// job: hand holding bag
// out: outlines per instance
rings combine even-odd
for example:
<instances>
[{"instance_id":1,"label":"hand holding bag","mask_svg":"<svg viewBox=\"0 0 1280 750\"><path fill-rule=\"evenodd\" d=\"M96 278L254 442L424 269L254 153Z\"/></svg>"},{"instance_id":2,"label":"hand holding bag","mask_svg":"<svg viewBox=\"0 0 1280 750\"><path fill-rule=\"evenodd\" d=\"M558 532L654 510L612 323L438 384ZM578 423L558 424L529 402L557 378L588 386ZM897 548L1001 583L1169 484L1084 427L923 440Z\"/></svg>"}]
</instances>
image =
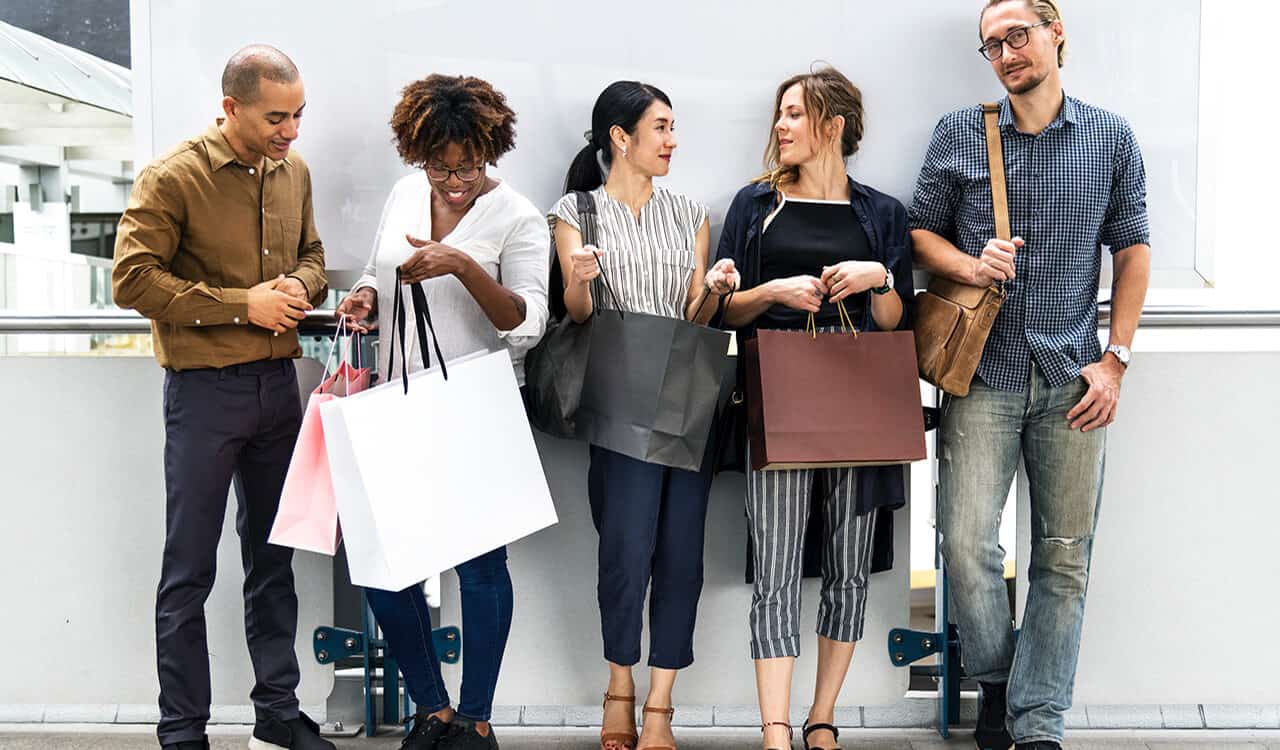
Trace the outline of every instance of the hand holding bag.
<instances>
[{"instance_id":1,"label":"hand holding bag","mask_svg":"<svg viewBox=\"0 0 1280 750\"><path fill-rule=\"evenodd\" d=\"M1006 294L1002 284L985 288L968 285L935 276L924 293L918 295L914 331L920 377L950 394L961 397L967 395L990 333ZM983 109L997 238L1004 240L1011 239L1002 145L998 126L999 104L982 104Z\"/></svg>"}]
</instances>

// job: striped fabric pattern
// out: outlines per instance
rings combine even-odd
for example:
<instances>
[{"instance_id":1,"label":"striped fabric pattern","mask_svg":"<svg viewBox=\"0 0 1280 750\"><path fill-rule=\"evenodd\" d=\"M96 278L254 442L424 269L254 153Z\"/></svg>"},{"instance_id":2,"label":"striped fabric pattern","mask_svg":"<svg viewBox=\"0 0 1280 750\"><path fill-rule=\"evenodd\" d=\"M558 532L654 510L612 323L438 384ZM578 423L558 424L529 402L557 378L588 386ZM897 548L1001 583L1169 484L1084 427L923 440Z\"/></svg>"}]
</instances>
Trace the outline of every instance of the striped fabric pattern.
<instances>
[{"instance_id":1,"label":"striped fabric pattern","mask_svg":"<svg viewBox=\"0 0 1280 750\"><path fill-rule=\"evenodd\" d=\"M606 275L624 310L676 318L684 318L684 308L695 265L695 240L697 232L709 215L706 207L681 194L655 186L653 196L642 208L638 219L626 205L610 197L602 186L591 192L596 204L598 218L597 245L603 251L602 264ZM564 221L581 231L575 195L571 194L561 197L548 218ZM598 277L592 286L592 301L597 309L612 309L617 307Z\"/></svg>"},{"instance_id":2,"label":"striped fabric pattern","mask_svg":"<svg viewBox=\"0 0 1280 750\"><path fill-rule=\"evenodd\" d=\"M821 597L818 610L817 633L835 641L852 642L862 639L875 517L878 509L863 515L856 514L858 468L751 471L748 478L747 513L753 544L755 579L750 615L751 649L752 659L799 656L803 547L817 472L818 488L826 493L821 504L824 515Z\"/></svg>"}]
</instances>

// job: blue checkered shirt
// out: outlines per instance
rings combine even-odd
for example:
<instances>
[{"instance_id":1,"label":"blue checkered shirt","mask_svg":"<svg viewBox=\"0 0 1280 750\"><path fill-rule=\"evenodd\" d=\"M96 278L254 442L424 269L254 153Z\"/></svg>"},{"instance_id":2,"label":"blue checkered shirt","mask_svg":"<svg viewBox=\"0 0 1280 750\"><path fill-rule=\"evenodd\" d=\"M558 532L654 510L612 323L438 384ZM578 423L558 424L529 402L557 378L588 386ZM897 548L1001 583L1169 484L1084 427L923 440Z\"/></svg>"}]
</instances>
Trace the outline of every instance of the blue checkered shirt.
<instances>
[{"instance_id":1,"label":"blue checkered shirt","mask_svg":"<svg viewBox=\"0 0 1280 750\"><path fill-rule=\"evenodd\" d=\"M1149 241L1145 171L1139 146L1129 124L1121 117L1067 96L1058 117L1038 136L1018 132L1007 97L1000 101L1000 118L1012 234L1027 243L1015 256L1016 278L1005 285L1009 294L994 324L976 374L991 388L1016 391L1026 388L1033 359L1053 386L1063 386L1078 377L1082 367L1102 357L1097 334L1097 294L1103 245L1114 252ZM945 115L935 128L909 213L909 228L929 230L949 240L963 251L978 258L989 239L996 236L982 109L976 106Z\"/></svg>"}]
</instances>

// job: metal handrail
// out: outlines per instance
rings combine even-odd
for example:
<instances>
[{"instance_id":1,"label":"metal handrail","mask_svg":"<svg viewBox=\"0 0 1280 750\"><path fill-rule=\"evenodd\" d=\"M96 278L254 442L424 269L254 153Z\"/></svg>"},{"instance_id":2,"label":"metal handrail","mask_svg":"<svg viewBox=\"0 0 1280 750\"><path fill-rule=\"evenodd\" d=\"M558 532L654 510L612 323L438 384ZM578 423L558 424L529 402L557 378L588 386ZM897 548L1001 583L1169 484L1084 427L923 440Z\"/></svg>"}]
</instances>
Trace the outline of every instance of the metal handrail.
<instances>
[{"instance_id":1,"label":"metal handrail","mask_svg":"<svg viewBox=\"0 0 1280 750\"><path fill-rule=\"evenodd\" d=\"M1252 309L1208 309L1178 306L1149 307L1143 311L1140 321L1140 328L1206 328L1229 327L1280 327L1280 310ZM1110 305L1099 305L1099 328L1110 327Z\"/></svg>"},{"instance_id":2,"label":"metal handrail","mask_svg":"<svg viewBox=\"0 0 1280 750\"><path fill-rule=\"evenodd\" d=\"M134 311L120 310L102 310L71 313L25 313L0 310L0 334L32 334L36 333L55 334L145 334L151 332L151 321ZM306 318L299 323L299 333L306 335L331 333L336 321L336 313L332 310L311 310L306 313Z\"/></svg>"},{"instance_id":3,"label":"metal handrail","mask_svg":"<svg viewBox=\"0 0 1280 750\"><path fill-rule=\"evenodd\" d=\"M135 312L123 310L102 310L73 313L28 313L0 311L0 334L37 334L150 333L152 322ZM1143 311L1140 325L1145 328L1280 327L1280 310L1260 310L1232 309L1210 310L1188 307L1151 307ZM331 332L337 318L334 310L311 310L298 327L302 335L323 335ZM1109 306L1102 305L1099 311L1099 327L1108 327L1110 315Z\"/></svg>"}]
</instances>

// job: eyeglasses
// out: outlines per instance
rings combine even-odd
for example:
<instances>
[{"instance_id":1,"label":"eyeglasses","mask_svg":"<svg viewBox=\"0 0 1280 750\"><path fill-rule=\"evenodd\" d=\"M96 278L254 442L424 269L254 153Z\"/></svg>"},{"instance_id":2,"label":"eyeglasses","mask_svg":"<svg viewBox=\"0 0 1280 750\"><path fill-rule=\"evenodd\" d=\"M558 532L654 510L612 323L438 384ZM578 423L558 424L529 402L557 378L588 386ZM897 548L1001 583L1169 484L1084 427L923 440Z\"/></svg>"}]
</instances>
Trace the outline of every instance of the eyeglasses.
<instances>
[{"instance_id":1,"label":"eyeglasses","mask_svg":"<svg viewBox=\"0 0 1280 750\"><path fill-rule=\"evenodd\" d=\"M475 166L466 166L453 169L448 169L443 167L431 166L426 167L426 175L432 180L441 182L445 181L452 175L456 175L461 182L474 182L481 176L482 168Z\"/></svg>"},{"instance_id":2,"label":"eyeglasses","mask_svg":"<svg viewBox=\"0 0 1280 750\"><path fill-rule=\"evenodd\" d=\"M1050 21L1042 21L1040 23L1015 29L1002 39L988 41L979 48L979 53L989 61L995 61L1001 58L1003 54L1003 47L1006 43L1011 49L1021 49L1029 43L1029 34L1030 30L1053 23Z\"/></svg>"}]
</instances>

